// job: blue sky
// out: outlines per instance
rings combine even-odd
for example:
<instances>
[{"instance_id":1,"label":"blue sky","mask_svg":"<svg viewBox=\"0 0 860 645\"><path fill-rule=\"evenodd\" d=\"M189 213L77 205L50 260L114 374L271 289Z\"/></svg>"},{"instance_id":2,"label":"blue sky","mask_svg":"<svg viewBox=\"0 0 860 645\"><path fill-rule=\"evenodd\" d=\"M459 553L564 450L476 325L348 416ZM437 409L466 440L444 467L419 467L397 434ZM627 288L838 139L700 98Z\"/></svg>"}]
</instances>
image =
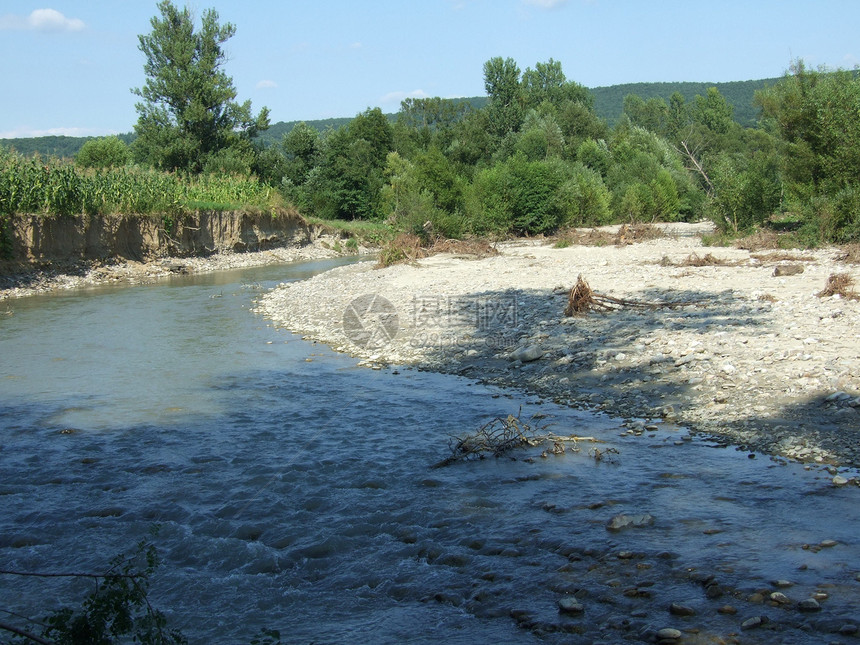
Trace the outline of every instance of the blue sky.
<instances>
[{"instance_id":1,"label":"blue sky","mask_svg":"<svg viewBox=\"0 0 860 645\"><path fill-rule=\"evenodd\" d=\"M552 58L561 62L567 78L591 87L642 81L735 81L781 76L796 57L813 66L853 68L860 62L860 1L844 0L336 0L174 0L177 5L187 4L198 15L208 8L216 8L222 22L235 23L238 33L226 44L230 58L225 70L233 77L240 102L250 98L255 110L268 105L272 122L352 116L372 106L394 113L406 96L483 96L482 65L493 56L512 57L522 69ZM57 134L81 136L131 132L137 118L131 89L144 84L143 56L138 49L138 35L150 32L150 19L158 13L156 0L0 0L0 138Z\"/></svg>"}]
</instances>

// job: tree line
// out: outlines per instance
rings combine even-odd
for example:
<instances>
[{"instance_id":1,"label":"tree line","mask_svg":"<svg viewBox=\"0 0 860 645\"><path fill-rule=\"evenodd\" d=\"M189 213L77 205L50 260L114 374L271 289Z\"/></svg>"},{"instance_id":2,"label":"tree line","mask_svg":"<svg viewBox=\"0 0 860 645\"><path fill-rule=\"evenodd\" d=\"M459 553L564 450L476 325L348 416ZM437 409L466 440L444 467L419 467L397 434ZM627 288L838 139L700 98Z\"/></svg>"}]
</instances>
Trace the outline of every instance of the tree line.
<instances>
[{"instance_id":1,"label":"tree line","mask_svg":"<svg viewBox=\"0 0 860 645\"><path fill-rule=\"evenodd\" d=\"M668 98L630 94L624 98L622 115L611 125L596 113L594 93L565 76L560 62L552 59L522 70L512 58L493 57L483 65L486 102L434 98L406 99L393 120L378 108L367 109L339 127L320 129L301 122L268 146L259 140L270 126L266 107L255 114L249 102L238 104L231 78L225 74L223 44L236 32L233 24L220 25L215 10L204 11L198 28L189 11L162 0L150 33L140 36L146 83L135 91L139 118L131 145L115 137L88 141L76 157L80 168L102 168L133 164L188 176L207 174L241 176L273 188L303 213L325 219L380 221L423 236L526 235L550 233L564 226L589 226L621 222L689 221L710 217L726 234L740 234L775 219L790 220L803 244L860 240L860 191L856 164L860 149L860 81L854 71L810 69L801 61L795 61L783 78L754 92L759 116L754 128L739 124L731 102L714 86L690 98L677 90Z\"/></svg>"}]
</instances>

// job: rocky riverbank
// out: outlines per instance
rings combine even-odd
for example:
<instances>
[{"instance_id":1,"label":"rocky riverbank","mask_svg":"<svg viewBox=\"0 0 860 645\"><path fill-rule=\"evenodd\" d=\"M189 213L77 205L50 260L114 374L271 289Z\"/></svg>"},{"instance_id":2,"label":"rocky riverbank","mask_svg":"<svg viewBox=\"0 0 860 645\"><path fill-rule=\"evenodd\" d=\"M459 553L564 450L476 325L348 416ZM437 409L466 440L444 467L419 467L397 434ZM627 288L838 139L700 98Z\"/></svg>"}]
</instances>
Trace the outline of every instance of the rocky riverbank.
<instances>
[{"instance_id":1,"label":"rocky riverbank","mask_svg":"<svg viewBox=\"0 0 860 645\"><path fill-rule=\"evenodd\" d=\"M860 280L859 267L841 262L837 249L781 252L702 247L702 225L670 225L666 236L636 244L557 248L540 240L500 244L498 256L479 259L445 254L378 270L372 262L340 267L307 281L282 285L259 301L258 310L278 324L361 358L367 366L403 365L469 376L484 382L518 388L550 399L625 417L630 434L641 434L653 420L684 426L754 453L761 452L829 466L836 486L851 481L860 459L860 301L838 295L819 297L830 275L842 272ZM579 316L564 316L569 291L580 274L597 293L625 301L612 311L595 311Z\"/></svg>"}]
</instances>

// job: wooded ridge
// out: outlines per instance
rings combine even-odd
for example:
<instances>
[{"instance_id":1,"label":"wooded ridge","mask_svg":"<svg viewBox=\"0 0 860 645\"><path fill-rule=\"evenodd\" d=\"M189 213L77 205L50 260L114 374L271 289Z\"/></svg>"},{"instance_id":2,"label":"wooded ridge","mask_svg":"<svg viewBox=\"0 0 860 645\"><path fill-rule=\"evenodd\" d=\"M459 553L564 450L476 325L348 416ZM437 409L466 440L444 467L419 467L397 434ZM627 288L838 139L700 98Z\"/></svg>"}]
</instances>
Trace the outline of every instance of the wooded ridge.
<instances>
[{"instance_id":1,"label":"wooded ridge","mask_svg":"<svg viewBox=\"0 0 860 645\"><path fill-rule=\"evenodd\" d=\"M622 115L624 98L633 93L646 101L652 98L661 98L668 102L673 92L679 92L688 101L692 101L696 95L704 95L709 87L716 87L734 109L734 119L742 126L751 127L756 124L759 112L753 101L755 91L778 82L779 78L718 83L698 82L649 82L622 84L589 88L594 100L594 109L597 116L605 120L612 127ZM51 136L0 139L0 146L13 149L24 155L36 154L66 158L74 157L86 142L97 137ZM256 139L266 145L278 144L300 121L280 121L273 124ZM351 122L353 116L303 121L320 132L341 127ZM485 108L489 97L471 97L460 99L476 109ZM135 138L132 132L116 135L127 144ZM385 115L392 121L397 118L397 113L390 113Z\"/></svg>"}]
</instances>

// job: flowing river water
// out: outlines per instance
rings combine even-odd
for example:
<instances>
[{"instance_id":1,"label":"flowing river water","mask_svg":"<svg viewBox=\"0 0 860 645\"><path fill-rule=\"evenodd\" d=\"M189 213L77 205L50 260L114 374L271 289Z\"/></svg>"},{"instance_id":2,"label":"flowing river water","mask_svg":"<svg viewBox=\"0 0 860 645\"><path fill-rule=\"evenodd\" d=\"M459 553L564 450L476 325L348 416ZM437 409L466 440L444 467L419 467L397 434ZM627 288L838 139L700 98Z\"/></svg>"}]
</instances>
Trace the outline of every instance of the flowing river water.
<instances>
[{"instance_id":1,"label":"flowing river water","mask_svg":"<svg viewBox=\"0 0 860 645\"><path fill-rule=\"evenodd\" d=\"M678 628L684 642L804 643L857 642L860 622L860 488L832 486L828 472L719 447L680 428L659 424L634 437L618 419L567 408L461 378L406 369L368 370L351 358L273 327L250 310L260 290L332 267L335 260L183 277L144 286L96 288L6 302L12 314L0 316L0 568L22 571L103 571L113 555L128 551L157 524L154 542L164 562L152 578L150 598L193 643L248 643L261 628L277 629L289 643L653 642L659 629ZM519 413L524 421L539 413L556 433L595 436L608 459L596 459L590 445L545 458L535 453L429 468L450 453L449 436L474 430L495 417ZM38 618L59 605L80 603L91 581L0 576L0 609ZM804 613L796 603L817 594L821 609ZM575 597L583 610L559 612L559 599ZM611 532L607 524L619 515L638 525ZM762 616L761 626L741 623Z\"/></svg>"}]
</instances>

